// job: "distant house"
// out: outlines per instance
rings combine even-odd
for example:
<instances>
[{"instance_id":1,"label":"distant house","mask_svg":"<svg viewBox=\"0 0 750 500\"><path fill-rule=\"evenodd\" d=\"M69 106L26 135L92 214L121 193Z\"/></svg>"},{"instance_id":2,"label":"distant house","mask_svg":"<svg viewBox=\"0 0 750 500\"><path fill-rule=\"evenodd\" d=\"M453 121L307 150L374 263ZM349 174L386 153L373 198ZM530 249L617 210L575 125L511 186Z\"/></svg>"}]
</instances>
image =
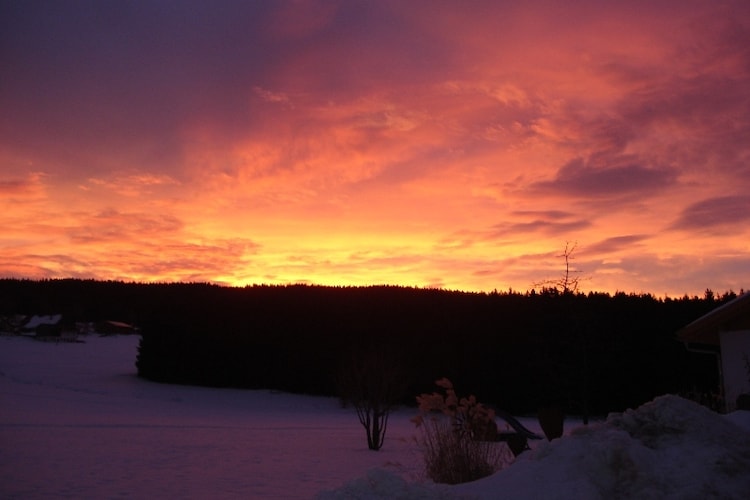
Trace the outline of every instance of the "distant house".
<instances>
[{"instance_id":1,"label":"distant house","mask_svg":"<svg viewBox=\"0 0 750 500\"><path fill-rule=\"evenodd\" d=\"M21 333L27 335L33 335L39 337L60 337L62 333L62 326L61 322L62 318L62 314L56 314L52 315L35 315L30 317L21 327Z\"/></svg>"},{"instance_id":2,"label":"distant house","mask_svg":"<svg viewBox=\"0 0 750 500\"><path fill-rule=\"evenodd\" d=\"M94 327L95 331L100 334L104 335L127 334L139 334L138 328L133 325L124 322L111 320L106 320L95 323Z\"/></svg>"},{"instance_id":3,"label":"distant house","mask_svg":"<svg viewBox=\"0 0 750 500\"><path fill-rule=\"evenodd\" d=\"M697 319L677 332L678 338L690 349L708 352L714 351L720 358L720 372L726 411L735 410L738 395L750 393L750 292L746 292Z\"/></svg>"}]
</instances>

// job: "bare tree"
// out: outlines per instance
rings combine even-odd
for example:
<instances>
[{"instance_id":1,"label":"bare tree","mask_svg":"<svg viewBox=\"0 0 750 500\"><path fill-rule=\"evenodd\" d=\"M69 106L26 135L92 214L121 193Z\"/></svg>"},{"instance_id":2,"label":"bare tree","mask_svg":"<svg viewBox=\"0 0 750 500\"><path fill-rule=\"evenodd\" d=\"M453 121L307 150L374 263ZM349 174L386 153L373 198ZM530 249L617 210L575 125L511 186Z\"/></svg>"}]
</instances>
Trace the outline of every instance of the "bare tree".
<instances>
[{"instance_id":1,"label":"bare tree","mask_svg":"<svg viewBox=\"0 0 750 500\"><path fill-rule=\"evenodd\" d=\"M573 255L578 245L577 241L572 243L568 241L562 254L557 256L564 258L564 272L558 279L542 281L534 284L535 287L549 287L553 288L562 294L574 294L578 293L580 285L580 271L572 268Z\"/></svg>"},{"instance_id":2,"label":"bare tree","mask_svg":"<svg viewBox=\"0 0 750 500\"><path fill-rule=\"evenodd\" d=\"M405 391L404 378L396 360L382 352L368 352L361 355L352 355L343 368L339 376L338 386L342 400L354 406L359 420L366 432L368 448L372 450L379 450L383 445L385 437L390 413L396 406Z\"/></svg>"}]
</instances>

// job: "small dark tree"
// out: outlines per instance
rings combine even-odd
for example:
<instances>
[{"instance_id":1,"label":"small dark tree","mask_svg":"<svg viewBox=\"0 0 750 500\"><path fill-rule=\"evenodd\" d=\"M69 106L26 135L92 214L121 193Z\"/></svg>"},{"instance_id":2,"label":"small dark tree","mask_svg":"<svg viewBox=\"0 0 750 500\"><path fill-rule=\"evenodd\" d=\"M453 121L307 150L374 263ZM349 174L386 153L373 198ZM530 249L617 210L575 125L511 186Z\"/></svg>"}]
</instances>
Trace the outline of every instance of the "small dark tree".
<instances>
[{"instance_id":1,"label":"small dark tree","mask_svg":"<svg viewBox=\"0 0 750 500\"><path fill-rule=\"evenodd\" d=\"M564 342L575 338L580 357L578 363L580 370L579 386L582 409L583 424L588 424L589 414L589 355L588 338L585 327L576 306L576 297L580 291L580 271L572 268L573 255L577 248L577 242L572 243L566 242L563 253L558 256L564 259L564 271L560 278L553 280L548 280L535 284L535 286L550 287L563 302L562 314L560 328ZM551 401L545 401L541 413L555 422L545 422L548 426L560 427L562 414L556 404L552 404ZM563 399L561 394L550 396L553 401ZM563 352L561 346L555 346L555 353ZM568 373L569 367L565 366L563 371ZM557 362L566 365L563 360ZM557 415L553 420L552 415Z\"/></svg>"},{"instance_id":2,"label":"small dark tree","mask_svg":"<svg viewBox=\"0 0 750 500\"><path fill-rule=\"evenodd\" d=\"M345 402L354 406L359 420L366 432L368 448L372 450L378 450L383 446L390 414L404 394L405 390L405 379L397 361L383 352L368 352L359 355L353 354L344 365L339 375L338 385L341 399Z\"/></svg>"},{"instance_id":3,"label":"small dark tree","mask_svg":"<svg viewBox=\"0 0 750 500\"><path fill-rule=\"evenodd\" d=\"M573 254L577 247L577 242L572 243L566 242L564 252L558 256L563 258L565 267L564 272L560 278L552 280L547 280L534 284L535 287L552 288L562 295L575 294L579 293L580 282L579 271L571 268L574 259Z\"/></svg>"}]
</instances>

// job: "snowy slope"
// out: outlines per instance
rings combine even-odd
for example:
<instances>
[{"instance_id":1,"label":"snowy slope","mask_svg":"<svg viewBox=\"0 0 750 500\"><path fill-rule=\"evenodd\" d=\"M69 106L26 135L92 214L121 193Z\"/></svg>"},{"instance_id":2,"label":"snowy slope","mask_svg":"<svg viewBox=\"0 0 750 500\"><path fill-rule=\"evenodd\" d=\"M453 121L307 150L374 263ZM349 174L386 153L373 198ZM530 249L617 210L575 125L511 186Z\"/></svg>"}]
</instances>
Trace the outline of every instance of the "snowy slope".
<instances>
[{"instance_id":1,"label":"snowy slope","mask_svg":"<svg viewBox=\"0 0 750 500\"><path fill-rule=\"evenodd\" d=\"M241 498L308 498L319 490L334 487L377 466L408 475L416 466L409 440L414 431L407 412L395 417L384 449L377 453L368 451L363 431L351 409L341 409L336 399L285 395L261 391L229 390L155 384L136 378L134 364L138 337L89 337L85 344L39 342L25 338L0 336L0 498L36 498L61 495L78 498L130 497ZM399 466L405 458L415 465Z\"/></svg>"},{"instance_id":2,"label":"snowy slope","mask_svg":"<svg viewBox=\"0 0 750 500\"><path fill-rule=\"evenodd\" d=\"M38 342L27 338L0 337L0 498L76 497L80 498L314 498L354 498L744 498L750 484L750 411L722 417L680 398L662 397L639 409L610 417L607 422L575 430L563 439L541 444L503 471L481 481L452 487L420 482L420 459L413 440L412 410L395 413L382 451L367 451L363 432L352 410L340 408L336 399L296 396L260 391L227 390L156 384L136 378L134 362L138 337L89 337L83 344ZM533 421L523 422L538 431Z\"/></svg>"}]
</instances>

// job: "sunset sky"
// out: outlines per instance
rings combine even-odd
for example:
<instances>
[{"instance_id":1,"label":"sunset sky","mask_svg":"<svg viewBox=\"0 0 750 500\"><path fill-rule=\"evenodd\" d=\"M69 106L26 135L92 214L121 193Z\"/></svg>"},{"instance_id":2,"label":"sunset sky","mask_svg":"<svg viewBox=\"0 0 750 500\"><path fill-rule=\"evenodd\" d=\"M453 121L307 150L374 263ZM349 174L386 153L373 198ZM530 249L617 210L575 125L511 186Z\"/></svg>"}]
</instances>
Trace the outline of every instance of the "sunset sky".
<instances>
[{"instance_id":1,"label":"sunset sky","mask_svg":"<svg viewBox=\"0 0 750 500\"><path fill-rule=\"evenodd\" d=\"M750 288L750 4L747 0L433 1L410 0L272 1L8 1L0 2L0 277L51 278L74 277L133 281L351 285L389 284L473 291L524 290L562 275L564 245L577 243L573 264L584 290L677 296Z\"/></svg>"}]
</instances>

